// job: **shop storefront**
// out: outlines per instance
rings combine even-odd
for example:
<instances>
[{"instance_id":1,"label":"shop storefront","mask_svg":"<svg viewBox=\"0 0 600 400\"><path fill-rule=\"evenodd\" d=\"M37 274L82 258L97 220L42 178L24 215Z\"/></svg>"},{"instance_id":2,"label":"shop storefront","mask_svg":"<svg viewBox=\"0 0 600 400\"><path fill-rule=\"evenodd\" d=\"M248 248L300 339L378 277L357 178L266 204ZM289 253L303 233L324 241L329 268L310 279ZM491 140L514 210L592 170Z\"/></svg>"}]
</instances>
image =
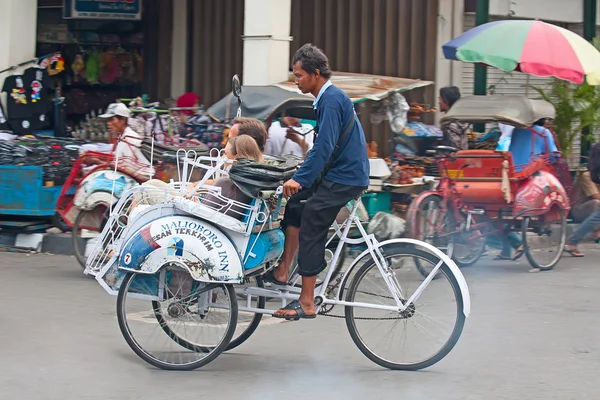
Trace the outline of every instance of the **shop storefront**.
<instances>
[{"instance_id":1,"label":"shop storefront","mask_svg":"<svg viewBox=\"0 0 600 400\"><path fill-rule=\"evenodd\" d=\"M31 21L23 37L11 36L6 46L8 55L2 60L4 65L3 90L6 94L0 128L22 134L53 130L56 136L69 136L83 122L97 115L118 98L132 98L146 94L151 101L163 100L170 95L170 58L166 53L170 47L170 30L172 26L172 2L152 0L108 0L104 1L60 0L22 0L11 9L15 17L34 14L36 24L32 27Z\"/></svg>"}]
</instances>

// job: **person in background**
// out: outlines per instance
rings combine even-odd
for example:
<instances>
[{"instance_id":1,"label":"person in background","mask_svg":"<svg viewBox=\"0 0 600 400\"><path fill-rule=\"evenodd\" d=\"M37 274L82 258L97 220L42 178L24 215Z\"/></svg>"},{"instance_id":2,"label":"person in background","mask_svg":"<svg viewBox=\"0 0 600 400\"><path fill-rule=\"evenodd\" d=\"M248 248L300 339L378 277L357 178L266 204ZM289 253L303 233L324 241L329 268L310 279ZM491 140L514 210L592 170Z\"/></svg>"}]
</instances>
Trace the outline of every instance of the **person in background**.
<instances>
[{"instance_id":1,"label":"person in background","mask_svg":"<svg viewBox=\"0 0 600 400\"><path fill-rule=\"evenodd\" d=\"M594 212L590 214L581 224L577 230L568 238L565 251L575 257L584 257L584 254L578 250L578 245L585 237L589 233L596 230L600 227L600 208L597 208ZM600 184L600 142L595 144L594 144L590 150L588 164L588 172L590 180L593 184ZM595 201L595 197L591 198Z\"/></svg>"},{"instance_id":2,"label":"person in background","mask_svg":"<svg viewBox=\"0 0 600 400\"><path fill-rule=\"evenodd\" d=\"M464 123L453 121L452 122L445 124L441 127L444 136L443 139L444 145L450 146L462 150L468 149L468 140L467 131L469 127L469 123ZM439 110L442 112L448 112L455 102L459 100L461 96L459 88L453 86L441 88L439 94Z\"/></svg>"},{"instance_id":3,"label":"person in background","mask_svg":"<svg viewBox=\"0 0 600 400\"><path fill-rule=\"evenodd\" d=\"M543 126L546 124L546 118L542 118L534 123L531 128L538 134L533 133L530 129L524 128L515 128L512 133L509 150L512 154L515 171L519 172L539 155L550 154L558 151L553 135L548 129Z\"/></svg>"},{"instance_id":4,"label":"person in background","mask_svg":"<svg viewBox=\"0 0 600 400\"><path fill-rule=\"evenodd\" d=\"M178 97L176 104L176 108L196 108L200 107L201 100L200 96L194 93L188 92ZM182 127L189 118L197 113L197 110L181 110L176 112L178 117Z\"/></svg>"},{"instance_id":5,"label":"person in background","mask_svg":"<svg viewBox=\"0 0 600 400\"><path fill-rule=\"evenodd\" d=\"M313 127L308 124L301 124L300 119L292 117L283 117L282 119L271 124L268 130L268 138L265 147L265 154L279 156L294 155L304 159L313 146L314 136Z\"/></svg>"},{"instance_id":6,"label":"person in background","mask_svg":"<svg viewBox=\"0 0 600 400\"><path fill-rule=\"evenodd\" d=\"M574 203L571 210L572 216L575 222L579 223L583 222L586 218L600 209L600 185L595 183L591 179L591 175L589 171L586 171L578 178L574 188L574 192L573 199ZM594 226L595 242L600 243L600 225Z\"/></svg>"},{"instance_id":7,"label":"person in background","mask_svg":"<svg viewBox=\"0 0 600 400\"><path fill-rule=\"evenodd\" d=\"M125 104L121 103L114 103L109 105L105 113L98 117L107 119L107 124L108 130L111 136L110 141L116 143L114 150L114 155L120 167L132 169L132 175L146 177L150 179L154 172L150 163L141 150L142 142L143 138L136 132L128 126L128 120L131 116L131 112Z\"/></svg>"}]
</instances>

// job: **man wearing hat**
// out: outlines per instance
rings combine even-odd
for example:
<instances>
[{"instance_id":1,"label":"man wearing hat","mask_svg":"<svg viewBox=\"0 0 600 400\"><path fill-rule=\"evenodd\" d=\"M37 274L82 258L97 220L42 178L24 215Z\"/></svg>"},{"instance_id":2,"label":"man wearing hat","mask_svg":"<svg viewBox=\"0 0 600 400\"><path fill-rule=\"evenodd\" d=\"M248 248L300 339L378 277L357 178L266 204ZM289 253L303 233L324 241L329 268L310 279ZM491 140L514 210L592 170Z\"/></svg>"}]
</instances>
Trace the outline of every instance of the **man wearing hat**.
<instances>
[{"instance_id":1,"label":"man wearing hat","mask_svg":"<svg viewBox=\"0 0 600 400\"><path fill-rule=\"evenodd\" d=\"M150 162L141 151L142 137L136 132L128 126L128 120L131 116L131 112L125 104L121 103L110 104L105 114L100 115L100 118L106 118L108 130L111 135L110 141L117 144L114 148L114 155L120 167L130 167L135 173L136 177L147 177L149 180L153 171Z\"/></svg>"}]
</instances>

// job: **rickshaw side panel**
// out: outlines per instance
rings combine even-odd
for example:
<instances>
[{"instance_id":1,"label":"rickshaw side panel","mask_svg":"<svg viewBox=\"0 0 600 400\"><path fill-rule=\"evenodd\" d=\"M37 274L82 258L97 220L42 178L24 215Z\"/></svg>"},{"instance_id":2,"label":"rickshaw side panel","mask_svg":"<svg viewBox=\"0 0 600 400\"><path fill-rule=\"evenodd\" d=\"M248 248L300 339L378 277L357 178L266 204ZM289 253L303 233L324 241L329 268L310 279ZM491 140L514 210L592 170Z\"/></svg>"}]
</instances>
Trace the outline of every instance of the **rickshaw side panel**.
<instances>
[{"instance_id":1,"label":"rickshaw side panel","mask_svg":"<svg viewBox=\"0 0 600 400\"><path fill-rule=\"evenodd\" d=\"M226 235L210 223L190 217L178 216L167 216L149 222L142 228L128 238L119 255L118 263L120 269L136 273L153 274L159 271L165 264L174 263L187 269L195 280L206 282L240 283L243 279L243 271L242 264L235 246Z\"/></svg>"},{"instance_id":2,"label":"rickshaw side panel","mask_svg":"<svg viewBox=\"0 0 600 400\"><path fill-rule=\"evenodd\" d=\"M499 152L491 150L461 150L454 154L445 164L446 171L440 171L443 176L447 176L453 179L478 178L494 178L501 179L504 161L509 162L507 167L510 172L513 168L512 154L507 152Z\"/></svg>"},{"instance_id":3,"label":"rickshaw side panel","mask_svg":"<svg viewBox=\"0 0 600 400\"><path fill-rule=\"evenodd\" d=\"M512 154L506 152L499 152L491 150L464 150L456 152L445 164L445 171L441 173L456 182L454 189L461 199L461 203L473 208L484 208L488 211L496 212L512 201L512 196L507 200L503 187L503 183L506 191L510 185L513 168Z\"/></svg>"},{"instance_id":4,"label":"rickshaw side panel","mask_svg":"<svg viewBox=\"0 0 600 400\"><path fill-rule=\"evenodd\" d=\"M515 198L513 209L513 214L515 217L536 216L547 214L551 212L555 206L561 207L567 215L570 208L570 202L565 190L555 175L545 170L542 170L535 173L530 177L521 182ZM549 220L553 218L553 215L548 215Z\"/></svg>"}]
</instances>

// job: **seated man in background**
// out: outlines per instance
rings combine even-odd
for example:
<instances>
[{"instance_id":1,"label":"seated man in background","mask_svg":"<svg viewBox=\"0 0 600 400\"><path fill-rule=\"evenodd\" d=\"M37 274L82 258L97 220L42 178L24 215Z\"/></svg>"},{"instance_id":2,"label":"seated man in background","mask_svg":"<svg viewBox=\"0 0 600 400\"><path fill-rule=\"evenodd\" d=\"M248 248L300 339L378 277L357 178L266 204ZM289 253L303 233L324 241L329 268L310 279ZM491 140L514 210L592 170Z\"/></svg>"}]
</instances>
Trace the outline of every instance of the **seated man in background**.
<instances>
[{"instance_id":1,"label":"seated man in background","mask_svg":"<svg viewBox=\"0 0 600 400\"><path fill-rule=\"evenodd\" d=\"M573 199L574 203L571 211L573 219L578 223L583 222L587 217L600 209L600 185L593 182L589 171L585 171L577 180L574 189ZM600 243L600 226L596 226L594 230L596 243Z\"/></svg>"}]
</instances>

